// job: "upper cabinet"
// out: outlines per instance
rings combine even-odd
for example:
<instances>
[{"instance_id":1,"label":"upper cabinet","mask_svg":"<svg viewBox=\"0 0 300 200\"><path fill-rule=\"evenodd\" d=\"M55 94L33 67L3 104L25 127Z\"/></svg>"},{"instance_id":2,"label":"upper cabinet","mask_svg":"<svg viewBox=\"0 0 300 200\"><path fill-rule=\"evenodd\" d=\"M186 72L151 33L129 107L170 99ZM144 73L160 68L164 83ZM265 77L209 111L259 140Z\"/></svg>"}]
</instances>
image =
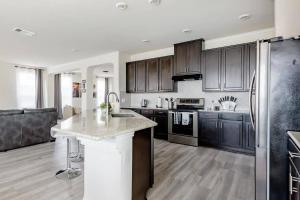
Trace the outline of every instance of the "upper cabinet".
<instances>
[{"instance_id":1,"label":"upper cabinet","mask_svg":"<svg viewBox=\"0 0 300 200\"><path fill-rule=\"evenodd\" d=\"M244 52L245 48L244 45L236 45L238 46L233 46L224 48L223 51L223 58L222 62L223 66L222 65L223 73L223 77L222 75L223 81L223 90L226 91L243 91L244 87L244 66L243 68L244 60Z\"/></svg>"},{"instance_id":2,"label":"upper cabinet","mask_svg":"<svg viewBox=\"0 0 300 200\"><path fill-rule=\"evenodd\" d=\"M205 50L202 55L203 84L203 91L238 91L240 92L249 90L252 75L254 71L256 64L256 43L251 43L249 44L245 44L232 46L221 48Z\"/></svg>"},{"instance_id":3,"label":"upper cabinet","mask_svg":"<svg viewBox=\"0 0 300 200\"><path fill-rule=\"evenodd\" d=\"M175 57L175 74L178 75L187 74L200 73L201 71L201 64L200 60L201 56L203 39L198 39L200 40L196 40L177 44L174 45Z\"/></svg>"},{"instance_id":4,"label":"upper cabinet","mask_svg":"<svg viewBox=\"0 0 300 200\"><path fill-rule=\"evenodd\" d=\"M163 57L159 59L159 91L162 92L170 92L174 91L174 81L172 80L173 72L173 64L174 56L166 56L168 57Z\"/></svg>"},{"instance_id":5,"label":"upper cabinet","mask_svg":"<svg viewBox=\"0 0 300 200\"><path fill-rule=\"evenodd\" d=\"M147 79L147 92L158 92L159 88L159 64L158 59L151 59L146 61L147 65L147 71L146 75Z\"/></svg>"},{"instance_id":6,"label":"upper cabinet","mask_svg":"<svg viewBox=\"0 0 300 200\"><path fill-rule=\"evenodd\" d=\"M222 53L221 49L214 49L212 50L207 50L203 52L202 57L202 63L203 83L203 88L204 90L215 91L221 91L221 61Z\"/></svg>"},{"instance_id":7,"label":"upper cabinet","mask_svg":"<svg viewBox=\"0 0 300 200\"><path fill-rule=\"evenodd\" d=\"M136 63L136 92L145 92L146 90L146 62L144 61L139 61L137 62Z\"/></svg>"},{"instance_id":8,"label":"upper cabinet","mask_svg":"<svg viewBox=\"0 0 300 200\"><path fill-rule=\"evenodd\" d=\"M127 63L126 66L126 87L128 93L143 93L148 92L146 93L163 92L172 92L177 91L173 80L172 79L174 68L174 56L167 56L165 57L157 58L139 61Z\"/></svg>"},{"instance_id":9,"label":"upper cabinet","mask_svg":"<svg viewBox=\"0 0 300 200\"><path fill-rule=\"evenodd\" d=\"M248 91L250 87L252 77L256 67L257 61L256 63L257 57L257 44L255 43L251 43L247 45L246 46L245 66L245 90Z\"/></svg>"},{"instance_id":10,"label":"upper cabinet","mask_svg":"<svg viewBox=\"0 0 300 200\"><path fill-rule=\"evenodd\" d=\"M136 79L135 75L136 71L136 67L135 62L129 62L131 63L126 63L126 88L127 92L132 93L130 92L135 92L136 90Z\"/></svg>"}]
</instances>

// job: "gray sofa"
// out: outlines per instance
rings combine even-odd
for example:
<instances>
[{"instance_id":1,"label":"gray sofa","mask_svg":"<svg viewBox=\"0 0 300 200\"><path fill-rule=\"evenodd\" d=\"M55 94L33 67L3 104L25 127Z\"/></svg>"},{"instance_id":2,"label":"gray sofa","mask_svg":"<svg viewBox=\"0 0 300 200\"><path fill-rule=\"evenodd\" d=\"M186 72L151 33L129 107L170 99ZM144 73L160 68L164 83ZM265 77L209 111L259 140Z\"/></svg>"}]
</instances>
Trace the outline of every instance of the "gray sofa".
<instances>
[{"instance_id":1,"label":"gray sofa","mask_svg":"<svg viewBox=\"0 0 300 200\"><path fill-rule=\"evenodd\" d=\"M13 110L0 110L0 151L5 151L26 146L28 146L45 142L54 141L54 138L51 137L50 132L51 127L57 124L57 120L58 116L57 112L55 108L46 108L44 109L35 109Z\"/></svg>"}]
</instances>

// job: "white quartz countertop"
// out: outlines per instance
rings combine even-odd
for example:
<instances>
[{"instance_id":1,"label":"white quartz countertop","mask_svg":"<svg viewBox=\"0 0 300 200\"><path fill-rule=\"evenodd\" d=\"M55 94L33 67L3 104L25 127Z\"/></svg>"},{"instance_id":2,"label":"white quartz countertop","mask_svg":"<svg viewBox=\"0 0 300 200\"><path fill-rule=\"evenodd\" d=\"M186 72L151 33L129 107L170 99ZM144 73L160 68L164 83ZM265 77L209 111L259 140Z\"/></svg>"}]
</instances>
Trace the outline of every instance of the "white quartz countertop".
<instances>
[{"instance_id":1,"label":"white quartz countertop","mask_svg":"<svg viewBox=\"0 0 300 200\"><path fill-rule=\"evenodd\" d=\"M288 134L293 141L297 146L299 149L300 147L300 132L290 131L288 131Z\"/></svg>"},{"instance_id":2,"label":"white quartz countertop","mask_svg":"<svg viewBox=\"0 0 300 200\"><path fill-rule=\"evenodd\" d=\"M154 110L168 110L168 108L162 108L150 107L146 107L132 106L127 106L129 107L124 107L124 109L139 109Z\"/></svg>"},{"instance_id":3,"label":"white quartz countertop","mask_svg":"<svg viewBox=\"0 0 300 200\"><path fill-rule=\"evenodd\" d=\"M218 111L210 110L197 110L200 112L210 112L225 113L239 113L244 114L248 114L251 112L248 110L237 110L233 111L223 110Z\"/></svg>"},{"instance_id":4,"label":"white quartz countertop","mask_svg":"<svg viewBox=\"0 0 300 200\"><path fill-rule=\"evenodd\" d=\"M153 127L157 125L157 123L140 115L133 111L129 110L122 109L117 113L128 114L133 114L135 117L110 117L108 123L106 123L105 118L102 114L100 110L95 111L89 110L81 114L76 115L68 119L61 122L57 125L51 128L51 134L53 137L70 136L79 137L84 139L97 140L101 140L141 130Z\"/></svg>"}]
</instances>

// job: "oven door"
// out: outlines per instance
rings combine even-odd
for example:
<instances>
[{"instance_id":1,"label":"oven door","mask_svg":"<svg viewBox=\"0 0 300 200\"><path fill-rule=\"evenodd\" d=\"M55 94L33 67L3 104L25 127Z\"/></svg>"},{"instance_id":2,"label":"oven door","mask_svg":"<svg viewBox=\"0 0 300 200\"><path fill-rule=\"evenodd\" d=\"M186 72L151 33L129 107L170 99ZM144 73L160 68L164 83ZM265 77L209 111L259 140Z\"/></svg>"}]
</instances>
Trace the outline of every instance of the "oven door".
<instances>
[{"instance_id":1,"label":"oven door","mask_svg":"<svg viewBox=\"0 0 300 200\"><path fill-rule=\"evenodd\" d=\"M194 112L188 111L190 112L182 111L169 111L168 122L168 133L170 134L174 134L187 136L194 137L198 137L198 112ZM188 113L189 119L189 123L185 125L183 125L182 120L182 113Z\"/></svg>"}]
</instances>

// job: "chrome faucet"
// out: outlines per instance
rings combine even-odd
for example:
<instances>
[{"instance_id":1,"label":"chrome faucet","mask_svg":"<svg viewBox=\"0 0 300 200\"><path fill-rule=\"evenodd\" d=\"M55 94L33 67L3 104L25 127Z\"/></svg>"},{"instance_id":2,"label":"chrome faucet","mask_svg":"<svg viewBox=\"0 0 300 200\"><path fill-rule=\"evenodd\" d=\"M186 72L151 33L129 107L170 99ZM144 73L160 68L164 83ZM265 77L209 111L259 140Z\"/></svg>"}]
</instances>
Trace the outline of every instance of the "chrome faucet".
<instances>
[{"instance_id":1,"label":"chrome faucet","mask_svg":"<svg viewBox=\"0 0 300 200\"><path fill-rule=\"evenodd\" d=\"M106 96L106 105L107 103L106 107L107 105L106 110L106 120L108 120L109 116L109 99L110 95L114 95L116 97L116 101L119 102L119 99L117 93L113 92L109 92Z\"/></svg>"}]
</instances>

